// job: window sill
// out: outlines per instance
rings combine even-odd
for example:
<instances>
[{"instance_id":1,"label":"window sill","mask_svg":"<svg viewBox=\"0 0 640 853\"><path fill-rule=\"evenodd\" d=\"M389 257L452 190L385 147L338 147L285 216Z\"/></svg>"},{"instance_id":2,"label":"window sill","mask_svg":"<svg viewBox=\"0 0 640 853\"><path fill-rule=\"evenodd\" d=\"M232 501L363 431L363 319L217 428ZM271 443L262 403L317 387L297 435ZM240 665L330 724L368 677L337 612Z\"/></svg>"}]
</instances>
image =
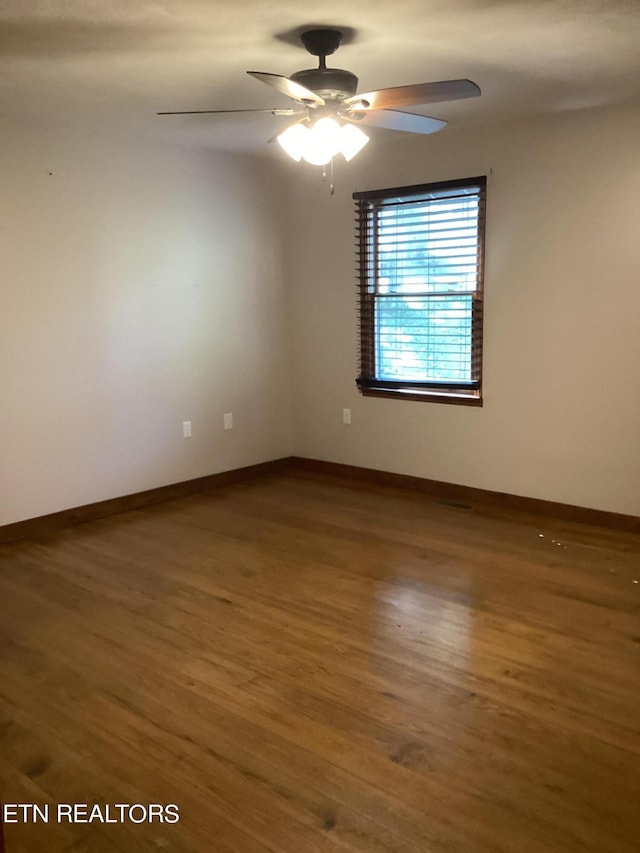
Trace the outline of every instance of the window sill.
<instances>
[{"instance_id":1,"label":"window sill","mask_svg":"<svg viewBox=\"0 0 640 853\"><path fill-rule=\"evenodd\" d=\"M363 396L377 397L433 403L447 404L479 407L483 407L483 398L480 396L474 396L467 394L458 394L451 392L442 392L428 391L418 392L414 390L409 391L367 388L359 388L360 392Z\"/></svg>"}]
</instances>

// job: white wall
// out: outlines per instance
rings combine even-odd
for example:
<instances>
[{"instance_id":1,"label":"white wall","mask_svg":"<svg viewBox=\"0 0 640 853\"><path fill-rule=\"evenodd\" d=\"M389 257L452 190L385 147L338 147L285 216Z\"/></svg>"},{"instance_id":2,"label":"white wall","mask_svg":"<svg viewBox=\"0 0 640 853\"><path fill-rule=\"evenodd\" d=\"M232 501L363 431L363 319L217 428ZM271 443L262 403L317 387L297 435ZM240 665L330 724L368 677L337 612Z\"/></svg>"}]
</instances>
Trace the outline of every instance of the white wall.
<instances>
[{"instance_id":1,"label":"white wall","mask_svg":"<svg viewBox=\"0 0 640 853\"><path fill-rule=\"evenodd\" d=\"M280 214L273 170L268 160L150 146L66 130L12 124L3 119L0 129L0 259L0 524L287 455L291 452L287 342L285 325ZM193 438L182 439L182 420L193 420ZM223 412L234 414L234 430L222 430Z\"/></svg>"},{"instance_id":2,"label":"white wall","mask_svg":"<svg viewBox=\"0 0 640 853\"><path fill-rule=\"evenodd\" d=\"M353 163L336 171L337 194L332 198L320 183L316 168L292 165L288 268L293 292L291 311L295 374L295 453L301 455L618 512L640 515L640 253L638 201L640 194L640 109L627 108L544 117L526 122L445 131L431 137L374 139ZM355 304L353 191L489 174L488 187L485 338L485 405L481 408L361 397L355 388L357 345ZM352 426L341 424L342 407L353 409Z\"/></svg>"},{"instance_id":3,"label":"white wall","mask_svg":"<svg viewBox=\"0 0 640 853\"><path fill-rule=\"evenodd\" d=\"M447 131L424 139L392 135L374 139L352 164L336 170L337 195L330 197L315 168L287 163L288 197L283 196L276 160L199 152L7 122L0 129L0 259L0 524L283 456L290 453L640 515L640 333L640 273L638 227L640 110L628 108L568 114L520 123ZM357 345L352 191L490 173L488 192L485 357L485 404L483 409L360 397L355 386ZM222 413L234 412L234 430L222 431ZM193 420L193 439L181 439L181 422ZM353 425L341 424L342 407L353 409Z\"/></svg>"}]
</instances>

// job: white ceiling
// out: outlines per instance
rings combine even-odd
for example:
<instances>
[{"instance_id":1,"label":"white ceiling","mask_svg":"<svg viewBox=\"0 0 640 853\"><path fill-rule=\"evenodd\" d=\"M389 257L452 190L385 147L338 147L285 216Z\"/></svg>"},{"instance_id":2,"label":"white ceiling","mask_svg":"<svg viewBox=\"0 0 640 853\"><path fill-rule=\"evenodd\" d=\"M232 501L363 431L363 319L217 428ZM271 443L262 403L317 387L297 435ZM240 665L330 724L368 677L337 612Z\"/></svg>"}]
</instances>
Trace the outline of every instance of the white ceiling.
<instances>
[{"instance_id":1,"label":"white ceiling","mask_svg":"<svg viewBox=\"0 0 640 853\"><path fill-rule=\"evenodd\" d=\"M327 64L351 70L360 77L360 91L397 85L461 77L473 79L484 91L480 99L436 105L422 111L458 125L640 100L640 0L355 0L339 2L274 0L4 0L0 8L0 115L18 115L97 128L116 127L123 132L218 148L265 151L265 142L287 119L268 117L156 117L160 110L288 107L292 103L245 74L248 69L288 75L302 68L314 67L317 61L296 44L295 32L313 25L338 27L347 31L345 43Z\"/></svg>"}]
</instances>

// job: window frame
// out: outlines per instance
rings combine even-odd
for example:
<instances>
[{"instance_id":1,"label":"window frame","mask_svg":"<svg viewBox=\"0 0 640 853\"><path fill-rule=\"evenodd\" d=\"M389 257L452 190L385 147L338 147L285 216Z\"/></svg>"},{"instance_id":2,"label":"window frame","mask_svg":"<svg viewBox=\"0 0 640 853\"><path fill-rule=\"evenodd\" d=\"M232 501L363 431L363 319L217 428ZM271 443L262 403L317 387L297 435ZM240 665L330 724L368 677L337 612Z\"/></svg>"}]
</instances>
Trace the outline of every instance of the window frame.
<instances>
[{"instance_id":1,"label":"window frame","mask_svg":"<svg viewBox=\"0 0 640 853\"><path fill-rule=\"evenodd\" d=\"M357 226L356 247L358 258L358 310L360 370L356 383L363 396L370 396L472 406L483 406L482 373L485 238L486 230L486 189L487 175L468 178L354 193ZM478 244L476 286L472 293L471 330L471 377L469 381L384 380L375 376L377 338L376 331L376 300L380 297L376 292L379 276L376 250L378 219L377 213L383 208L375 204L388 203L394 199L405 199L427 195L432 192L478 188Z\"/></svg>"}]
</instances>

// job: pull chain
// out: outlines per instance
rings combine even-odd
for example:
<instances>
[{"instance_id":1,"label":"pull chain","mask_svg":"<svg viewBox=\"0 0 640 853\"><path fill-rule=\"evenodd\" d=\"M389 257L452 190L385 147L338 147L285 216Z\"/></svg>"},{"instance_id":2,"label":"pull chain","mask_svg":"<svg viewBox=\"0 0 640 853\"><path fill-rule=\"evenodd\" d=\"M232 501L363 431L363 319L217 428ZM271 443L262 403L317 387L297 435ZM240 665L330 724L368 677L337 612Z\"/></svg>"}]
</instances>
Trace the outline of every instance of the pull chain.
<instances>
[{"instance_id":1,"label":"pull chain","mask_svg":"<svg viewBox=\"0 0 640 853\"><path fill-rule=\"evenodd\" d=\"M330 184L329 191L332 196L335 192L334 177L334 161L332 157L329 164L329 174ZM322 170L322 180L326 183L328 175L326 165L323 165Z\"/></svg>"}]
</instances>

